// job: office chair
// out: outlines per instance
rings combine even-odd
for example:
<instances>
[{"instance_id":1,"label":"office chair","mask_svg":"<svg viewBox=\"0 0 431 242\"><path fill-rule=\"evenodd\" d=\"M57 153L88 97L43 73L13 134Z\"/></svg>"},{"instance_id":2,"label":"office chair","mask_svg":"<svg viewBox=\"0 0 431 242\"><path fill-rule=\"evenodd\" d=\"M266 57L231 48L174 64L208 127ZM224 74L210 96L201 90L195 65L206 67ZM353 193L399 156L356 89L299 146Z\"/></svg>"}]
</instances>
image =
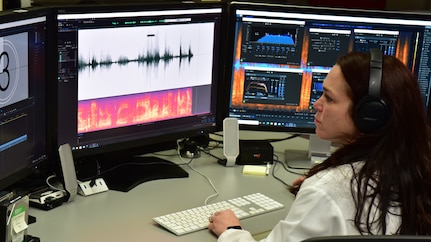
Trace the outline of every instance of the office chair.
<instances>
[{"instance_id":1,"label":"office chair","mask_svg":"<svg viewBox=\"0 0 431 242\"><path fill-rule=\"evenodd\" d=\"M345 241L352 242L373 241L377 242L378 241L405 242L406 241L429 241L431 242L431 236L425 236L403 235L386 235L388 236L380 235L355 235L353 236L334 236L316 237L304 240L301 242L338 242Z\"/></svg>"}]
</instances>

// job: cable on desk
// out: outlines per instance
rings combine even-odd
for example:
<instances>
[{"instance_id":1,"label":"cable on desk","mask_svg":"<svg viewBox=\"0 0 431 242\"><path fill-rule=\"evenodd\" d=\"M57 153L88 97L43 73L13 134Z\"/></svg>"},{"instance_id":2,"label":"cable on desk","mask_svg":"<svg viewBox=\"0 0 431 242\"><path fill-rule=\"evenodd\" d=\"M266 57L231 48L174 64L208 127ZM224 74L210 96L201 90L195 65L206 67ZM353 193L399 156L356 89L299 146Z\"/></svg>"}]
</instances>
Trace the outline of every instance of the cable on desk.
<instances>
[{"instance_id":1,"label":"cable on desk","mask_svg":"<svg viewBox=\"0 0 431 242\"><path fill-rule=\"evenodd\" d=\"M290 185L285 182L280 178L275 175L275 168L277 163L281 163L285 170L291 173L299 175L304 175L301 173L299 173L292 170L288 169L284 163L278 160L278 156L275 155L275 159L273 159L274 163L272 170L272 173L271 173L274 178L282 183L289 188L292 186ZM274 142L278 142L292 139L301 136L298 134L294 134L287 137L278 139L273 139L253 140L250 141L266 141L270 143ZM218 133L214 133L212 134L220 137L223 137L223 135ZM216 157L208 152L204 152L212 156L217 159L219 159L220 158ZM222 143L221 141L218 142Z\"/></svg>"},{"instance_id":2,"label":"cable on desk","mask_svg":"<svg viewBox=\"0 0 431 242\"><path fill-rule=\"evenodd\" d=\"M206 149L200 149L201 151L210 156L218 160L221 160L223 158L220 158L212 154Z\"/></svg>"},{"instance_id":3,"label":"cable on desk","mask_svg":"<svg viewBox=\"0 0 431 242\"><path fill-rule=\"evenodd\" d=\"M290 167L286 162L283 162L279 160L278 155L275 155L274 153L274 162L282 164L282 165L285 170L286 171L293 174L298 175L304 175L304 173L300 172L294 171L294 169L298 170L298 169ZM310 169L300 168L300 170L308 170Z\"/></svg>"},{"instance_id":4,"label":"cable on desk","mask_svg":"<svg viewBox=\"0 0 431 242\"><path fill-rule=\"evenodd\" d=\"M180 144L178 140L177 142L177 152L178 156L184 163L186 165L195 172L197 173L206 179L209 183L212 188L215 192L215 193L207 197L204 202L204 205L207 205L208 201L213 198L217 197L219 195L219 191L218 190L213 183L210 178L196 169L191 165L192 160L193 162L193 157L191 157L189 161L185 160L181 155L180 150ZM202 150L202 148L198 146L199 147L197 148Z\"/></svg>"},{"instance_id":5,"label":"cable on desk","mask_svg":"<svg viewBox=\"0 0 431 242\"><path fill-rule=\"evenodd\" d=\"M186 165L191 169L206 179L209 183L215 192L215 193L211 195L206 198L204 204L207 205L208 201L213 198L218 196L219 195L219 191L218 190L212 182L211 179L204 174L199 171L192 166L191 163L193 161L193 157L188 161L183 159L180 152L180 140L177 140L177 152L178 156L184 163ZM274 171L277 163L281 163L286 171L290 172L294 174L302 175L304 174L294 172L294 171L288 169L284 163L278 160L278 156L274 161L274 165L272 171L272 176L276 179L278 180L289 188L292 186L288 184L278 177L276 176ZM272 142L276 142L283 141L295 138L300 136L299 134L295 134L284 138L278 139L265 139L264 141ZM203 148L199 146L198 145L198 149L203 152L217 159L218 160L220 159L209 152ZM217 142L219 146L222 142L212 139L210 140ZM214 133L212 134L222 137L224 136L222 135ZM218 146L214 147L217 148Z\"/></svg>"},{"instance_id":6,"label":"cable on desk","mask_svg":"<svg viewBox=\"0 0 431 242\"><path fill-rule=\"evenodd\" d=\"M210 137L209 136L209 141L211 142L215 142L216 144L215 146L210 149L213 149L220 148L221 146L219 145L222 145L223 141L214 139ZM216 135L218 135L217 133Z\"/></svg>"},{"instance_id":7,"label":"cable on desk","mask_svg":"<svg viewBox=\"0 0 431 242\"><path fill-rule=\"evenodd\" d=\"M47 177L45 181L46 181L46 183L50 189L57 191L67 192L65 190L57 187L53 185L49 182L50 179L55 178L56 178L56 175L52 175L48 177Z\"/></svg>"},{"instance_id":8,"label":"cable on desk","mask_svg":"<svg viewBox=\"0 0 431 242\"><path fill-rule=\"evenodd\" d=\"M295 135L291 135L287 137L278 139L267 139L267 141L272 143L273 142L278 142L292 139L301 136L298 134L293 134Z\"/></svg>"},{"instance_id":9,"label":"cable on desk","mask_svg":"<svg viewBox=\"0 0 431 242\"><path fill-rule=\"evenodd\" d=\"M284 181L280 178L275 175L275 168L277 164L281 164L283 166L284 170L288 172L296 175L300 175L302 176L305 174L298 172L294 171L288 168L288 166L283 162L279 160L277 155L274 155L274 160L273 158L274 163L271 174L277 180L284 184L289 189L293 186L289 184Z\"/></svg>"},{"instance_id":10,"label":"cable on desk","mask_svg":"<svg viewBox=\"0 0 431 242\"><path fill-rule=\"evenodd\" d=\"M278 142L292 139L301 136L298 134L294 134L289 136L288 137L276 139L263 139L249 140L252 141L266 141L271 143L274 142ZM223 137L223 135L221 134L214 133L212 134L220 137ZM220 141L219 141L219 142L223 143Z\"/></svg>"}]
</instances>

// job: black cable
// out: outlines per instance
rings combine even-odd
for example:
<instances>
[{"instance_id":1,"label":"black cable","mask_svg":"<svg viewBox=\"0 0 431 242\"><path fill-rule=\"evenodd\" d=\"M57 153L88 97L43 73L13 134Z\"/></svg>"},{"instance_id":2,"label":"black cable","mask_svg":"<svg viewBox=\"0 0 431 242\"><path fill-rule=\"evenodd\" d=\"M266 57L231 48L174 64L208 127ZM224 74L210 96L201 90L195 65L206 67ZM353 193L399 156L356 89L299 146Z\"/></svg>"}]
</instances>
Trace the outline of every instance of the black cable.
<instances>
[{"instance_id":1,"label":"black cable","mask_svg":"<svg viewBox=\"0 0 431 242\"><path fill-rule=\"evenodd\" d=\"M278 139L269 139L266 141L271 142L278 142L292 139L301 136L298 134L293 134L295 135L291 135L287 137Z\"/></svg>"},{"instance_id":2,"label":"black cable","mask_svg":"<svg viewBox=\"0 0 431 242\"><path fill-rule=\"evenodd\" d=\"M304 175L303 173L297 172L292 170L288 168L284 162L278 160L274 160L274 162L282 164L282 165L285 170L286 171L293 174L298 175Z\"/></svg>"},{"instance_id":3,"label":"black cable","mask_svg":"<svg viewBox=\"0 0 431 242\"><path fill-rule=\"evenodd\" d=\"M222 141L214 140L211 141L216 143L216 144L210 148L207 147L206 149L212 150L213 149L221 148L222 146L223 141L222 143Z\"/></svg>"},{"instance_id":4,"label":"black cable","mask_svg":"<svg viewBox=\"0 0 431 242\"><path fill-rule=\"evenodd\" d=\"M283 162L279 160L277 155L273 155L275 156L275 159L273 159L274 164L272 170L272 175L275 179L279 181L290 189L293 186L283 181L279 176L278 178L275 174L275 169L277 164L279 163L283 166L284 170L290 173L297 175L303 176L305 174L298 172L294 171L288 168L288 166Z\"/></svg>"},{"instance_id":5,"label":"black cable","mask_svg":"<svg viewBox=\"0 0 431 242\"><path fill-rule=\"evenodd\" d=\"M201 152L203 152L208 155L218 160L223 159L221 158L220 158L212 154L208 151L204 149L200 148L202 147L197 147L199 148Z\"/></svg>"},{"instance_id":6,"label":"black cable","mask_svg":"<svg viewBox=\"0 0 431 242\"><path fill-rule=\"evenodd\" d=\"M272 170L272 176L277 180L283 184L284 184L289 190L292 186L284 181L280 178L275 175L275 170L277 163L281 162L279 161L274 160L274 162Z\"/></svg>"},{"instance_id":7,"label":"black cable","mask_svg":"<svg viewBox=\"0 0 431 242\"><path fill-rule=\"evenodd\" d=\"M288 168L291 168L283 162L279 161L277 155L275 155L275 159L273 159L274 163L271 175L277 180L283 184L288 188L291 188L292 186L284 181L279 177L275 175L275 168L277 164L278 163L279 163L283 166L284 170L290 173L297 175L305 175L302 173L296 172ZM251 141L266 141L271 143L274 142L278 142L292 139L300 136L299 134L295 134L284 138L276 139L253 140L249 140ZM218 160L220 160L220 158L212 154L208 151L202 148L203 147L198 147L201 151L217 159ZM221 137L223 137L223 135L215 133L212 133L215 135ZM209 138L213 141L215 141L221 144L222 144L222 142ZM216 146L214 149L217 148Z\"/></svg>"},{"instance_id":8,"label":"black cable","mask_svg":"<svg viewBox=\"0 0 431 242\"><path fill-rule=\"evenodd\" d=\"M287 137L278 139L264 139L248 140L249 141L266 141L271 143L274 142L278 142L292 139L301 136L298 134L294 134ZM211 133L214 135L221 137L223 137L223 135L221 134L215 133ZM223 141L218 141L221 142ZM215 139L214 141L216 141Z\"/></svg>"}]
</instances>

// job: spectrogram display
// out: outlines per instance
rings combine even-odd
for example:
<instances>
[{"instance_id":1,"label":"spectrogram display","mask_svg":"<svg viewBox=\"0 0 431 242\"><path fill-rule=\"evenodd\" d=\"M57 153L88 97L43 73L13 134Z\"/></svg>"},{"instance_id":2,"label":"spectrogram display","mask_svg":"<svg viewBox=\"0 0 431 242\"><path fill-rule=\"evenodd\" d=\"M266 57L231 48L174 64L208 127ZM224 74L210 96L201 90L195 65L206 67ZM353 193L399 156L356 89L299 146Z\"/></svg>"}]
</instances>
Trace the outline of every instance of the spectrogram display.
<instances>
[{"instance_id":1,"label":"spectrogram display","mask_svg":"<svg viewBox=\"0 0 431 242\"><path fill-rule=\"evenodd\" d=\"M138 94L100 99L83 101L79 102L78 111L78 132L80 133L121 127L175 118L188 116L192 114L192 88L182 88L184 89L169 90L144 94Z\"/></svg>"}]
</instances>

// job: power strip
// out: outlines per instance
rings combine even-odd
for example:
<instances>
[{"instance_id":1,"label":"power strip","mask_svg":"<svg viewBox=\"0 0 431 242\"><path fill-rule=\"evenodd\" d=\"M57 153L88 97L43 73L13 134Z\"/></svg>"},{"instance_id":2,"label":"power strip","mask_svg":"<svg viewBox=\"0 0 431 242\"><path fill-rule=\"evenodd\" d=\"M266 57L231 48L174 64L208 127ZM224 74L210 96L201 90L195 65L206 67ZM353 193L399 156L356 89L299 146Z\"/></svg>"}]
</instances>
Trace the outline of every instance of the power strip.
<instances>
[{"instance_id":1,"label":"power strip","mask_svg":"<svg viewBox=\"0 0 431 242\"><path fill-rule=\"evenodd\" d=\"M78 182L78 193L83 196L87 196L99 193L104 192L109 190L103 178L96 178L98 179L88 181L80 182Z\"/></svg>"}]
</instances>

